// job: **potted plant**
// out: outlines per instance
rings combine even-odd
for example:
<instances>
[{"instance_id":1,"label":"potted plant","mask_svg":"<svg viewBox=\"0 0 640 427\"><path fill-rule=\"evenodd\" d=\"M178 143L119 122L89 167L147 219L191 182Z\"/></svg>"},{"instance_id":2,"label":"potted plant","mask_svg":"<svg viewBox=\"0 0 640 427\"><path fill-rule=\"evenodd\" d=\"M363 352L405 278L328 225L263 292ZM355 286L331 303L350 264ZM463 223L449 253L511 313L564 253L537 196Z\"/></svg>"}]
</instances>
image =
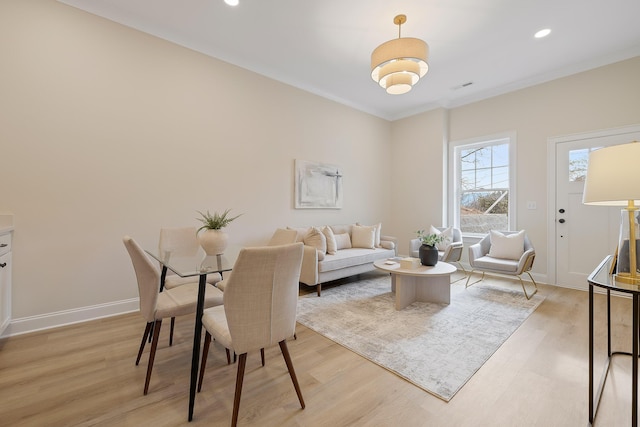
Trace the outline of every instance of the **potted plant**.
<instances>
[{"instance_id":1,"label":"potted plant","mask_svg":"<svg viewBox=\"0 0 640 427\"><path fill-rule=\"evenodd\" d=\"M242 214L233 217L229 216L230 209L226 209L221 215L217 211L213 215L208 211L205 213L198 211L202 218L197 218L203 224L197 231L199 241L201 246L208 255L213 255L222 254L226 248L228 243L228 234L221 230Z\"/></svg>"},{"instance_id":2,"label":"potted plant","mask_svg":"<svg viewBox=\"0 0 640 427\"><path fill-rule=\"evenodd\" d=\"M423 243L419 249L419 254L422 265L429 266L435 266L438 261L438 252L436 245L446 240L446 236L441 234L427 233L423 230L416 231L418 239Z\"/></svg>"}]
</instances>

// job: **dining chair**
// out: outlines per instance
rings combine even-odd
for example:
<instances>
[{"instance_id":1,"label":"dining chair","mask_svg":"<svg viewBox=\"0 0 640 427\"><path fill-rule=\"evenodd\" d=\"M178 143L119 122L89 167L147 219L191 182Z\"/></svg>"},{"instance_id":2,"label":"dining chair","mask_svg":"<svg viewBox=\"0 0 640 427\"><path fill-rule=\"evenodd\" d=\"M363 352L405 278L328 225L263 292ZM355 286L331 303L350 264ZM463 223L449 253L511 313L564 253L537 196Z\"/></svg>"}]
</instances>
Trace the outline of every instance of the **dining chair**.
<instances>
[{"instance_id":1,"label":"dining chair","mask_svg":"<svg viewBox=\"0 0 640 427\"><path fill-rule=\"evenodd\" d=\"M180 286L174 289L168 289L163 292L159 292L160 282L160 275L159 270L135 240L128 236L124 236L123 242L131 258L138 284L140 313L147 322L136 360L136 365L138 365L148 337L151 333L153 334L144 389L144 395L148 393L149 384L158 343L159 336L163 319L189 314L196 312L198 292L198 283L191 283ZM212 286L207 286L205 296L205 308L223 305L223 292Z\"/></svg>"},{"instance_id":2,"label":"dining chair","mask_svg":"<svg viewBox=\"0 0 640 427\"><path fill-rule=\"evenodd\" d=\"M201 389L209 347L212 337L222 345L239 355L232 421L231 425L236 427L247 356L248 352L260 350L278 344L282 353L302 409L305 405L288 349L286 340L294 335L295 330L299 283L303 252L303 244L299 242L291 244L250 248L242 249L230 275L224 295L224 305L205 310L202 319L206 332L199 378L198 390Z\"/></svg>"},{"instance_id":3,"label":"dining chair","mask_svg":"<svg viewBox=\"0 0 640 427\"><path fill-rule=\"evenodd\" d=\"M159 244L158 243L159 254L179 255L178 256L184 255L188 256L197 254L200 246L197 237L197 229L194 225L193 227L164 227L160 229ZM168 270L165 278L163 288L161 285L161 292L164 288L171 289L184 284L193 282L193 278L183 278ZM218 273L207 275L207 282L214 285L222 280L222 276Z\"/></svg>"}]
</instances>

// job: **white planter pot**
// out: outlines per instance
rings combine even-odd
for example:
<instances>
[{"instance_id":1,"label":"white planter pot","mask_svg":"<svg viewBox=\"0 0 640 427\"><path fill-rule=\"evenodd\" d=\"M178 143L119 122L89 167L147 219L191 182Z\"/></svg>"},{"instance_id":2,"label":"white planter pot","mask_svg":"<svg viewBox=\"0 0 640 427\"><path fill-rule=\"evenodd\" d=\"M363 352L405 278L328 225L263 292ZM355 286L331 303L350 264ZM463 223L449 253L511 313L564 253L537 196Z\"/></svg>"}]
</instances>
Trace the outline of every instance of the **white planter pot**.
<instances>
[{"instance_id":1,"label":"white planter pot","mask_svg":"<svg viewBox=\"0 0 640 427\"><path fill-rule=\"evenodd\" d=\"M207 255L215 255L224 253L225 250L228 244L228 234L220 230L204 230L198 235L198 239L201 246L203 248Z\"/></svg>"}]
</instances>

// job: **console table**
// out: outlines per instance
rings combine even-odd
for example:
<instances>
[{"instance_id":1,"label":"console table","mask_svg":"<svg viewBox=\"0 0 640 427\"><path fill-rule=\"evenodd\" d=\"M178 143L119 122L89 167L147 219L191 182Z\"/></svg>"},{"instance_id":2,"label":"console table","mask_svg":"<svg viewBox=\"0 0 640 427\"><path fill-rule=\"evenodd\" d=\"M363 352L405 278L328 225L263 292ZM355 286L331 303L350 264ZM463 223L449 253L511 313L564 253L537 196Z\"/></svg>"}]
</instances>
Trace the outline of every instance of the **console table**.
<instances>
[{"instance_id":1,"label":"console table","mask_svg":"<svg viewBox=\"0 0 640 427\"><path fill-rule=\"evenodd\" d=\"M618 282L610 272L614 258L608 255L588 277L589 289L589 423L593 424L610 367L610 363L613 356L622 355L631 356L632 368L632 410L632 426L637 427L638 423L638 368L639 324L640 286ZM611 340L611 290L629 294L632 298L632 345L631 352L612 351ZM607 306L607 358L597 391L594 396L594 287L598 287L606 290Z\"/></svg>"}]
</instances>

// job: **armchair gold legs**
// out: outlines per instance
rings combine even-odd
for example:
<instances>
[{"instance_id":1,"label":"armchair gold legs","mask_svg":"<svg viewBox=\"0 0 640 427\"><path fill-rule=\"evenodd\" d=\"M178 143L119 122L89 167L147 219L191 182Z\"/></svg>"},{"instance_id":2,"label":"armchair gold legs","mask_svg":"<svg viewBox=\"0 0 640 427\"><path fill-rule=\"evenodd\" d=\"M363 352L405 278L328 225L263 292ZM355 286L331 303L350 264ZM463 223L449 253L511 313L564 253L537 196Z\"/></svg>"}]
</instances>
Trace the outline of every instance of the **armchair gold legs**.
<instances>
[{"instance_id":1,"label":"armchair gold legs","mask_svg":"<svg viewBox=\"0 0 640 427\"><path fill-rule=\"evenodd\" d=\"M526 298L528 300L536 294L538 290L537 284L533 278L529 271L525 271L524 273L528 274L534 287L534 291L530 294L528 293L523 280L522 281L521 275L515 275L519 280ZM471 283L469 283L471 276L476 270L472 270L468 275L465 287L466 288L484 280L485 273L483 270L481 278ZM496 273L494 274L501 275L500 273ZM512 275L507 275L510 276Z\"/></svg>"}]
</instances>

